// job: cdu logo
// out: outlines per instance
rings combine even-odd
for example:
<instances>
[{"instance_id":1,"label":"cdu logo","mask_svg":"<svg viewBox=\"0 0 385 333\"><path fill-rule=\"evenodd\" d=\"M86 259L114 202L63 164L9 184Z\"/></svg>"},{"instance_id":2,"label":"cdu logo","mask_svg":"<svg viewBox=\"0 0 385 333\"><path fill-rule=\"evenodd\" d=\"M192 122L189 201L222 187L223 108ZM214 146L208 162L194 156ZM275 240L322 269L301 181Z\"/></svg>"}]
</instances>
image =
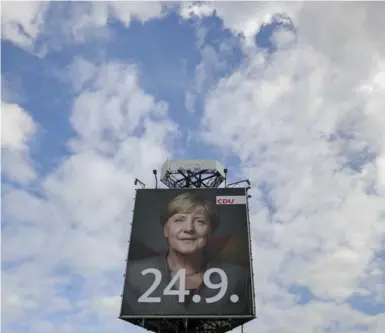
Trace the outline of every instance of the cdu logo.
<instances>
[{"instance_id":1,"label":"cdu logo","mask_svg":"<svg viewBox=\"0 0 385 333\"><path fill-rule=\"evenodd\" d=\"M219 205L227 205L242 204L246 204L246 196L217 196L216 199L216 204Z\"/></svg>"}]
</instances>

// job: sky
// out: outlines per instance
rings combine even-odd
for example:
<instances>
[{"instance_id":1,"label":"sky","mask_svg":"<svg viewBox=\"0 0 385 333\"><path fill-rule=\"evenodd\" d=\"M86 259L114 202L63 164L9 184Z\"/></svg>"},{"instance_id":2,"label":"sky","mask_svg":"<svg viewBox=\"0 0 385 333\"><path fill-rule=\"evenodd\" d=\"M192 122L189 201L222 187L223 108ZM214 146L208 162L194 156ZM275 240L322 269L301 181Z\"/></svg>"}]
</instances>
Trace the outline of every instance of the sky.
<instances>
[{"instance_id":1,"label":"sky","mask_svg":"<svg viewBox=\"0 0 385 333\"><path fill-rule=\"evenodd\" d=\"M133 180L137 177L149 187L154 186L152 169L160 169L166 159L216 159L229 169L229 180L250 179L252 186L250 208L256 311L258 318L244 325L244 332L269 333L385 333L385 25L385 3L381 2L87 2L28 2L2 2L1 80L2 226L2 333L146 332L142 329L118 319L134 194Z\"/></svg>"}]
</instances>

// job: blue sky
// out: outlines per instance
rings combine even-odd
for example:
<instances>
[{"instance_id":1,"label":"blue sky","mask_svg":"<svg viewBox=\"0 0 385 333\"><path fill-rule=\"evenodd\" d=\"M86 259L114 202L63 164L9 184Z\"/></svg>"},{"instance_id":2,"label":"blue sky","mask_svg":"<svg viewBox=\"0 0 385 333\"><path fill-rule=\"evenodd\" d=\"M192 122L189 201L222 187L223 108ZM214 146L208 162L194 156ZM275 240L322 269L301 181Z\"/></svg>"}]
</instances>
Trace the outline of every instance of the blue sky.
<instances>
[{"instance_id":1,"label":"blue sky","mask_svg":"<svg viewBox=\"0 0 385 333\"><path fill-rule=\"evenodd\" d=\"M250 178L252 184L251 219L257 314L258 319L247 324L244 330L256 332L323 332L344 333L385 331L385 199L385 139L384 135L385 49L382 23L385 7L380 3L245 2L179 3L138 2L50 3L2 3L2 303L2 328L4 332L139 332L143 330L116 319L119 309L130 217L134 197L133 179L137 177L148 184L153 184L152 168L159 169L166 159L213 158L228 167L230 179Z\"/></svg>"}]
</instances>

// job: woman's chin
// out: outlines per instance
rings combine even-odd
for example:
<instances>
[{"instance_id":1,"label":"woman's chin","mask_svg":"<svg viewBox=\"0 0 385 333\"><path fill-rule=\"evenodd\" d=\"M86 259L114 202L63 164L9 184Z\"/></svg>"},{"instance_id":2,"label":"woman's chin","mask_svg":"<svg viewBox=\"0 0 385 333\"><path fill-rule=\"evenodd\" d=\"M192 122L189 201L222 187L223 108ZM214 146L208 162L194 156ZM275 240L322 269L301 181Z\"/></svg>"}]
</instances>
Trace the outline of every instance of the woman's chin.
<instances>
[{"instance_id":1,"label":"woman's chin","mask_svg":"<svg viewBox=\"0 0 385 333\"><path fill-rule=\"evenodd\" d=\"M200 249L184 247L183 248L179 248L177 252L178 252L183 255L191 255L195 254L200 253Z\"/></svg>"}]
</instances>

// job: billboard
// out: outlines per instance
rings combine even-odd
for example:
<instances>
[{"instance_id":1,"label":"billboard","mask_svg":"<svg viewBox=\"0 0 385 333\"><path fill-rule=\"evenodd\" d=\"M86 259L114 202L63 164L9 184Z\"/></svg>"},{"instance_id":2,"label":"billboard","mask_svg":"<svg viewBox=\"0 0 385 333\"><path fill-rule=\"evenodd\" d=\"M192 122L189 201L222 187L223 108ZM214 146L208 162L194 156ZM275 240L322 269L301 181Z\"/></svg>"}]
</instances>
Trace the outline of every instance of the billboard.
<instances>
[{"instance_id":1,"label":"billboard","mask_svg":"<svg viewBox=\"0 0 385 333\"><path fill-rule=\"evenodd\" d=\"M249 318L255 317L254 307L248 213L246 188L208 188L204 189L137 189L122 299L120 318L154 317L171 318L179 317L232 318L240 317Z\"/></svg>"}]
</instances>

